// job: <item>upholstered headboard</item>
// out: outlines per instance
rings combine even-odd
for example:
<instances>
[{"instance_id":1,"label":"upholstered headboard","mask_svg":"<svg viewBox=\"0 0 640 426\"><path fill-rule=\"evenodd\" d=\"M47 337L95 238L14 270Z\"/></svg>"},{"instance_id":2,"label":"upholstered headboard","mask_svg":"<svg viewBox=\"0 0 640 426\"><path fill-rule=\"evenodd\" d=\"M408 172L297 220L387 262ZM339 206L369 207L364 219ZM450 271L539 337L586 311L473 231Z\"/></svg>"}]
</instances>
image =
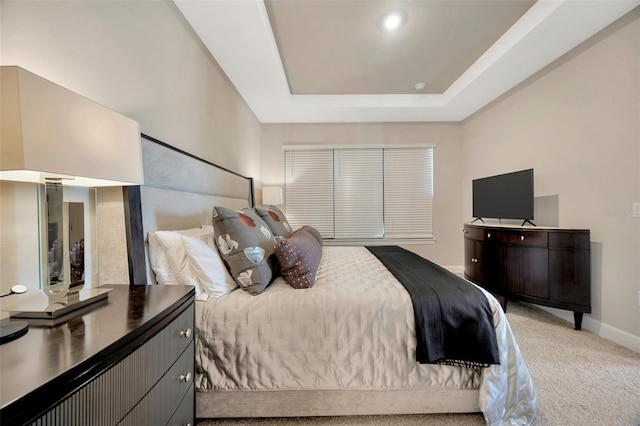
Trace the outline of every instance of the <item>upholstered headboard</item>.
<instances>
[{"instance_id":1,"label":"upholstered headboard","mask_svg":"<svg viewBox=\"0 0 640 426\"><path fill-rule=\"evenodd\" d=\"M150 270L146 242L147 233L151 231L188 229L211 223L212 206L217 205L237 209L253 205L253 180L176 148L149 136L142 134L142 153L145 185L137 187L130 187L125 190L125 207L127 228L130 280L131 284L140 284L155 283L155 278Z\"/></svg>"}]
</instances>

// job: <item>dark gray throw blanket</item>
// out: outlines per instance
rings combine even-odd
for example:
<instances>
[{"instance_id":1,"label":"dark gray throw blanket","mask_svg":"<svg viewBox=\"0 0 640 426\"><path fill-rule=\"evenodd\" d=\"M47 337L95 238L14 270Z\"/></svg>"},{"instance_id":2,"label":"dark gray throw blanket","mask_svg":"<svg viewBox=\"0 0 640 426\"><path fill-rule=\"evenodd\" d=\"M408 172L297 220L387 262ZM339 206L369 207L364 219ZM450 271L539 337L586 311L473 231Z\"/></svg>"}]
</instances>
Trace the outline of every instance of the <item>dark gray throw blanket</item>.
<instances>
[{"instance_id":1,"label":"dark gray throw blanket","mask_svg":"<svg viewBox=\"0 0 640 426\"><path fill-rule=\"evenodd\" d=\"M372 246L366 248L375 255L406 289L412 300L415 318L417 343L416 360L420 363L432 363L464 366L473 368L499 364L497 341L490 304L481 290L460 277L437 265L411 252L396 246Z\"/></svg>"}]
</instances>

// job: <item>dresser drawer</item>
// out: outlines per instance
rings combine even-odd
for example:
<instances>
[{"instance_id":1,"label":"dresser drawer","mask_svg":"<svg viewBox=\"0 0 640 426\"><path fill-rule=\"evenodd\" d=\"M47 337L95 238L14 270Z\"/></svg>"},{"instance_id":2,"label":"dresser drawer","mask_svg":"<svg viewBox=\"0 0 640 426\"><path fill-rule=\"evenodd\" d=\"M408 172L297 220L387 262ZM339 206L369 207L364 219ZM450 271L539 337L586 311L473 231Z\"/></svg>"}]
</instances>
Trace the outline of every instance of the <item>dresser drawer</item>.
<instances>
[{"instance_id":1,"label":"dresser drawer","mask_svg":"<svg viewBox=\"0 0 640 426\"><path fill-rule=\"evenodd\" d=\"M168 370L184 352L191 342L193 342L194 318L195 307L192 303L188 308L170 323L158 334L135 353L141 352L138 356L138 369L134 371L131 377L139 377L138 381L129 385L135 387L143 387L143 393L138 395L136 400L140 400L163 376Z\"/></svg>"},{"instance_id":2,"label":"dresser drawer","mask_svg":"<svg viewBox=\"0 0 640 426\"><path fill-rule=\"evenodd\" d=\"M193 383L190 389L184 397L178 408L170 420L167 425L170 426L194 426L195 400L195 389Z\"/></svg>"},{"instance_id":3,"label":"dresser drawer","mask_svg":"<svg viewBox=\"0 0 640 426\"><path fill-rule=\"evenodd\" d=\"M160 334L161 337L158 339L157 346L168 364L164 365L163 372L177 359L179 355L183 353L186 348L194 338L193 334L195 329L194 325L195 311L195 307L192 303L182 314L168 325ZM156 352L155 356L157 357L161 354Z\"/></svg>"},{"instance_id":4,"label":"dresser drawer","mask_svg":"<svg viewBox=\"0 0 640 426\"><path fill-rule=\"evenodd\" d=\"M473 227L469 227L465 226L463 231L465 238L474 240L483 241L486 239L488 234L490 234L493 236L491 231L489 230Z\"/></svg>"},{"instance_id":5,"label":"dresser drawer","mask_svg":"<svg viewBox=\"0 0 640 426\"><path fill-rule=\"evenodd\" d=\"M590 249L590 236L589 232L584 232L580 233L574 232L551 232L549 235L549 247L553 248L576 249Z\"/></svg>"},{"instance_id":6,"label":"dresser drawer","mask_svg":"<svg viewBox=\"0 0 640 426\"><path fill-rule=\"evenodd\" d=\"M502 230L498 232L498 236L501 243L513 245L534 246L548 246L548 237L549 233L544 231L506 230Z\"/></svg>"},{"instance_id":7,"label":"dresser drawer","mask_svg":"<svg viewBox=\"0 0 640 426\"><path fill-rule=\"evenodd\" d=\"M190 393L193 397L194 357L194 343L193 340L181 356L162 378L140 402L126 417L119 425L126 426L136 426L145 424L152 425L166 425L177 410L184 397Z\"/></svg>"}]
</instances>

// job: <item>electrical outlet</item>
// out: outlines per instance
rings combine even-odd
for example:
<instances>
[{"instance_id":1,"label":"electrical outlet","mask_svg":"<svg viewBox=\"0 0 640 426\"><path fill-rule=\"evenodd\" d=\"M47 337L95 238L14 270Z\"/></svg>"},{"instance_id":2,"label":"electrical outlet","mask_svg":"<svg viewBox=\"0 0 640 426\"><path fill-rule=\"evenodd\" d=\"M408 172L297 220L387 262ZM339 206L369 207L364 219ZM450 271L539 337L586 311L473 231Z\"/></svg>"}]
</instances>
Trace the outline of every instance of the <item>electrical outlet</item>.
<instances>
[{"instance_id":1,"label":"electrical outlet","mask_svg":"<svg viewBox=\"0 0 640 426\"><path fill-rule=\"evenodd\" d=\"M640 202L634 202L632 205L632 216L635 218L640 218Z\"/></svg>"}]
</instances>

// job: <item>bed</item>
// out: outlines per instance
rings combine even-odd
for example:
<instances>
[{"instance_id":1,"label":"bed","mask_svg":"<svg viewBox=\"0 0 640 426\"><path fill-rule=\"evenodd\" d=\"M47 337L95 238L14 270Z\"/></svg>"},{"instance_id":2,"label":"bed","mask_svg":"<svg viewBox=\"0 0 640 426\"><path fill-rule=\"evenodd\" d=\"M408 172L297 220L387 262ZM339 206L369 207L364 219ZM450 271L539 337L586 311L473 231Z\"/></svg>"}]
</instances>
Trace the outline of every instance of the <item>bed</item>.
<instances>
[{"instance_id":1,"label":"bed","mask_svg":"<svg viewBox=\"0 0 640 426\"><path fill-rule=\"evenodd\" d=\"M412 299L407 290L370 250L364 247L340 247L323 245L312 288L294 288L279 275L257 296L230 283L217 294L196 301L196 418L261 417L482 412L487 424L530 424L535 416L536 392L507 320L499 304L489 293L458 277L453 277L481 294L494 327L499 363L484 366L423 363L415 361L419 343ZM149 283L167 282L162 267L158 267L158 249L150 254L148 237L167 231L174 239L176 230L185 230L182 240L198 246L197 250L216 247L211 208L218 206L236 210L253 207L253 184L251 180L177 150L143 134L145 185L140 187L139 198L129 197L129 247L144 247L144 262L132 262L133 276L143 274ZM198 286L198 273L192 268L187 275ZM176 247L170 246L163 254L173 256Z\"/></svg>"}]
</instances>

